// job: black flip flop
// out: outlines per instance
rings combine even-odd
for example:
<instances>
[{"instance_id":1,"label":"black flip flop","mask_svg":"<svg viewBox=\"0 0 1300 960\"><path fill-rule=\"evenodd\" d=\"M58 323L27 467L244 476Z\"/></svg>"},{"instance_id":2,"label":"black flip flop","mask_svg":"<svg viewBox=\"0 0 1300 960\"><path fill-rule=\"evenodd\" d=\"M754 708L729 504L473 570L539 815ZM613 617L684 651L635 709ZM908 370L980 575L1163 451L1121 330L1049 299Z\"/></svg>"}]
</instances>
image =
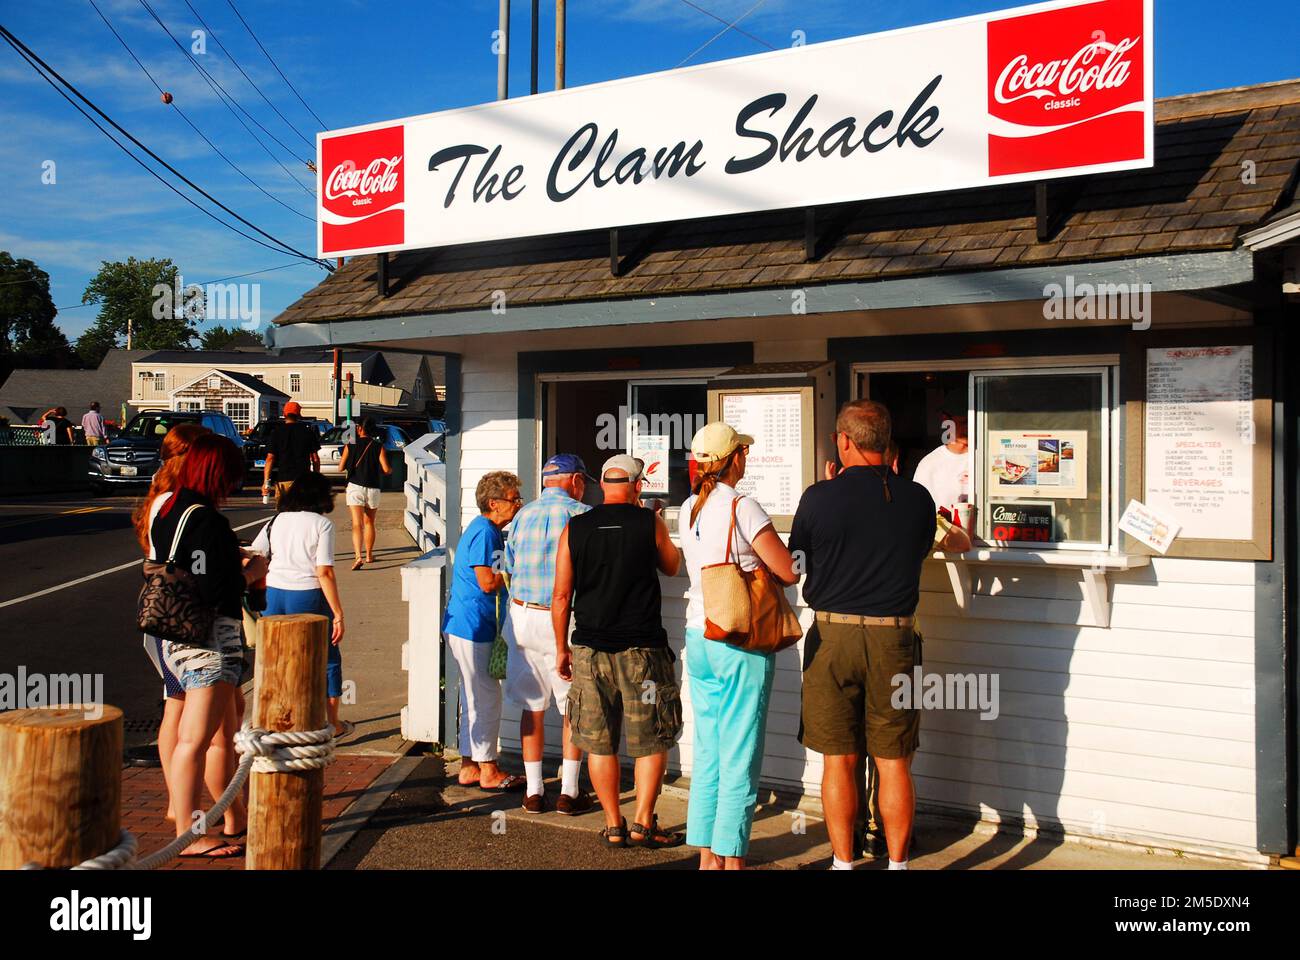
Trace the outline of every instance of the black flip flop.
<instances>
[{"instance_id":1,"label":"black flip flop","mask_svg":"<svg viewBox=\"0 0 1300 960\"><path fill-rule=\"evenodd\" d=\"M200 853L182 853L178 855L178 859L191 859L214 860L236 859L244 856L244 848L242 844L223 843ZM221 851L234 851L224 853Z\"/></svg>"},{"instance_id":2,"label":"black flip flop","mask_svg":"<svg viewBox=\"0 0 1300 960\"><path fill-rule=\"evenodd\" d=\"M511 774L506 777L502 782L495 787L485 787L481 783L477 784L480 790L490 793L498 793L513 792L521 790L525 788L527 784L527 778L522 776Z\"/></svg>"}]
</instances>

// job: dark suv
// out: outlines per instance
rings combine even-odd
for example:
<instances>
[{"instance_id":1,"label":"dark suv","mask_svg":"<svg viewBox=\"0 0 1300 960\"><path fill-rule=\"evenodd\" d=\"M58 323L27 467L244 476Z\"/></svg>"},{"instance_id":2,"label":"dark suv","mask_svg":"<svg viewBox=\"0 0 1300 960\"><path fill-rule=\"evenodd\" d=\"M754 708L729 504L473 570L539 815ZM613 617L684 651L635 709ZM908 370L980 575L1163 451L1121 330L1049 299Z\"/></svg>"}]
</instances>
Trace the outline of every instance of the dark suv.
<instances>
[{"instance_id":1,"label":"dark suv","mask_svg":"<svg viewBox=\"0 0 1300 960\"><path fill-rule=\"evenodd\" d=\"M264 471L267 449L271 434L277 426L286 421L281 417L262 419L246 434L243 448L248 474L256 476L259 486ZM326 421L315 418L301 418L301 422L310 424L323 434L330 428L330 424Z\"/></svg>"},{"instance_id":2,"label":"dark suv","mask_svg":"<svg viewBox=\"0 0 1300 960\"><path fill-rule=\"evenodd\" d=\"M135 415L121 432L107 444L97 446L92 450L89 471L90 486L95 493L103 493L112 488L130 489L148 486L160 463L160 450L164 436L175 424L195 422L243 447L243 441L231 419L223 413L212 411L189 411L145 410Z\"/></svg>"}]
</instances>

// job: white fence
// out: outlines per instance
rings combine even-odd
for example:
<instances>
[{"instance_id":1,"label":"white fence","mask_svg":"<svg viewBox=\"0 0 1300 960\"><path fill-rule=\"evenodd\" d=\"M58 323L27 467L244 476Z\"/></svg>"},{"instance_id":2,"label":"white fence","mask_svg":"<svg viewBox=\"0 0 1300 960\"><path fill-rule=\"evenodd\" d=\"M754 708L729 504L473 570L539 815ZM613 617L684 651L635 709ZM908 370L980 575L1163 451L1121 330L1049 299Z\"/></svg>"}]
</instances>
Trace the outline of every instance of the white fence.
<instances>
[{"instance_id":1,"label":"white fence","mask_svg":"<svg viewBox=\"0 0 1300 960\"><path fill-rule=\"evenodd\" d=\"M406 499L404 525L423 555L402 568L402 595L408 605L408 638L402 649L402 666L408 673L408 701L400 713L403 739L428 743L443 742L442 729L455 731L455 695L448 697L450 714L445 727L440 709L440 696L443 676L440 626L444 593L444 577L449 568L446 545L446 466L433 450L442 434L427 434L405 447L406 477L404 488ZM449 693L457 690L454 666L449 660L446 684Z\"/></svg>"}]
</instances>

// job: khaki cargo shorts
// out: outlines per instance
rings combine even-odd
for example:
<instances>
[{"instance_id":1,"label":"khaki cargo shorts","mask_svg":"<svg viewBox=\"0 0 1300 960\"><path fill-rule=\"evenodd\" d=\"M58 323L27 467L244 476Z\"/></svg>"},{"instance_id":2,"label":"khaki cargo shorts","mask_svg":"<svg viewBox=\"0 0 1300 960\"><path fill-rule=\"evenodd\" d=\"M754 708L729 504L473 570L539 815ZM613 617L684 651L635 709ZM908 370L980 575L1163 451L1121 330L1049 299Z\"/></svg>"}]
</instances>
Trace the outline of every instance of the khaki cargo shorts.
<instances>
[{"instance_id":1,"label":"khaki cargo shorts","mask_svg":"<svg viewBox=\"0 0 1300 960\"><path fill-rule=\"evenodd\" d=\"M875 758L898 759L911 755L919 745L920 712L916 709L900 709L891 705L896 675L912 676L913 668L922 663L921 638L912 627L861 626L817 621L808 635L805 646L800 739L806 747L824 755L846 755L866 753Z\"/></svg>"},{"instance_id":2,"label":"khaki cargo shorts","mask_svg":"<svg viewBox=\"0 0 1300 960\"><path fill-rule=\"evenodd\" d=\"M598 651L575 644L572 648L572 684L568 693L566 710L574 745L592 755L617 755L621 733L626 735L628 756L636 758L669 751L680 737L683 724L680 690L673 666L672 653L666 648L638 647L615 653Z\"/></svg>"}]
</instances>

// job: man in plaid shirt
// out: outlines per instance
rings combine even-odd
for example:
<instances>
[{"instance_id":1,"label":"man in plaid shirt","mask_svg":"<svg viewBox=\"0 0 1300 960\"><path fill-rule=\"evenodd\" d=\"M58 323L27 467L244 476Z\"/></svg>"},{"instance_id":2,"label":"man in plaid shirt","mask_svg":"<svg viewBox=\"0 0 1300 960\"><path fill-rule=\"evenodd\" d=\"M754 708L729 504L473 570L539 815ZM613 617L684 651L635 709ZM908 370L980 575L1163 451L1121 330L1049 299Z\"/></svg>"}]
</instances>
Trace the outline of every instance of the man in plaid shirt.
<instances>
[{"instance_id":1,"label":"man in plaid shirt","mask_svg":"<svg viewBox=\"0 0 1300 960\"><path fill-rule=\"evenodd\" d=\"M510 578L510 629L505 636L509 645L505 694L521 708L520 732L527 784L523 807L528 813L543 813L547 808L542 767L545 736L543 719L553 697L563 719L563 754L561 793L555 808L564 815L578 815L594 806L591 796L578 788L582 753L572 743L566 707L570 683L559 676L555 669L556 643L549 609L555 577L556 546L570 518L591 509L581 501L590 477L582 460L574 454L557 454L542 465L542 496L522 508L514 518L505 548L505 566Z\"/></svg>"}]
</instances>

